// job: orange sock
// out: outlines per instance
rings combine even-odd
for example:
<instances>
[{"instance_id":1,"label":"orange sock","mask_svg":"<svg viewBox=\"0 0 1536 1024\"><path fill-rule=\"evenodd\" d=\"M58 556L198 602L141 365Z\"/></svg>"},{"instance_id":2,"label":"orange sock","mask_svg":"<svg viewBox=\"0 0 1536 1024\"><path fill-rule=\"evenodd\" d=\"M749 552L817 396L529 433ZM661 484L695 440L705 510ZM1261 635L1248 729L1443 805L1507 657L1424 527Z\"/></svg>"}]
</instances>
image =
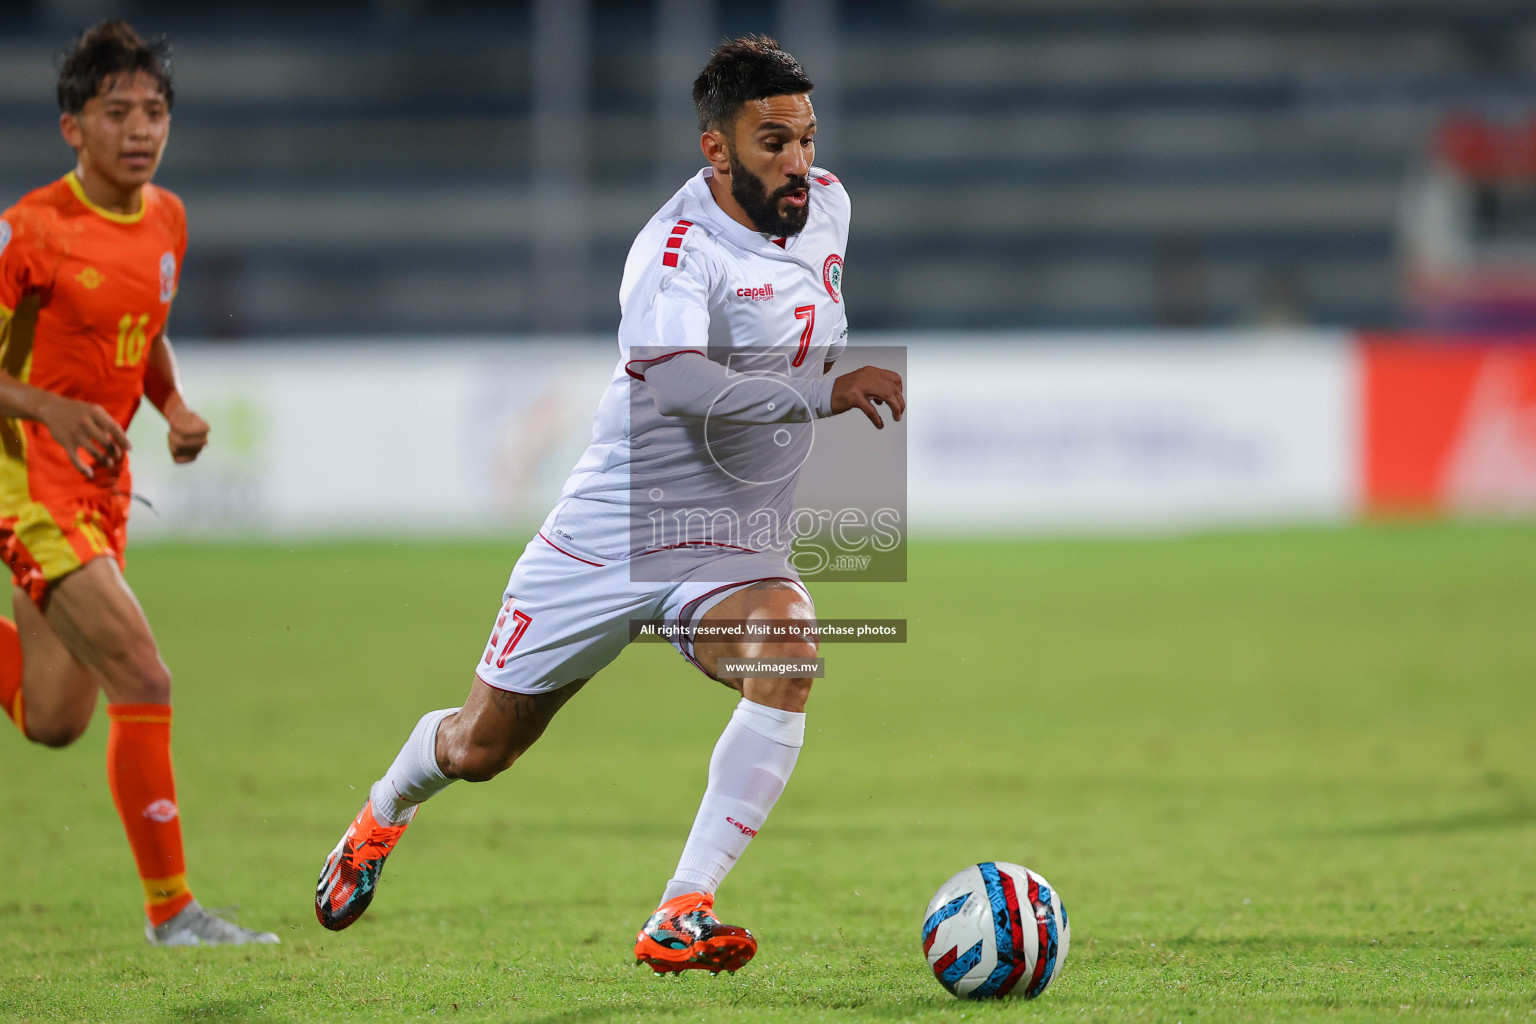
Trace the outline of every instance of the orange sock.
<instances>
[{"instance_id":1,"label":"orange sock","mask_svg":"<svg viewBox=\"0 0 1536 1024\"><path fill-rule=\"evenodd\" d=\"M22 731L25 736L25 720L22 696L23 659L18 630L13 621L0 616L0 706Z\"/></svg>"},{"instance_id":2,"label":"orange sock","mask_svg":"<svg viewBox=\"0 0 1536 1024\"><path fill-rule=\"evenodd\" d=\"M183 848L170 753L171 706L162 704L109 704L107 710L110 725L107 746L107 771L111 792L131 846L146 895L146 912L152 924L163 924L193 900L186 884Z\"/></svg>"}]
</instances>

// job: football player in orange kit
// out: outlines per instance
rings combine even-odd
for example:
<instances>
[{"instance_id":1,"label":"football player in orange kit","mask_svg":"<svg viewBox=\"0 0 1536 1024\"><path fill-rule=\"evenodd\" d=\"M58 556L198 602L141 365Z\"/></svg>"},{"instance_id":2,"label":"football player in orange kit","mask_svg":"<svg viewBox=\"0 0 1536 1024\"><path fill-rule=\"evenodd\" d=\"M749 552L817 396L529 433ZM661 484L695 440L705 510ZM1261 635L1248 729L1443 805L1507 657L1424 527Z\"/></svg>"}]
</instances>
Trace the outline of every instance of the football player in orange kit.
<instances>
[{"instance_id":1,"label":"football player in orange kit","mask_svg":"<svg viewBox=\"0 0 1536 1024\"><path fill-rule=\"evenodd\" d=\"M146 938L153 946L276 943L277 936L239 927L204 911L187 887L170 749L170 678L142 609L122 576L131 484L125 431L144 395L166 416L174 461L191 462L207 442L208 426L185 402L164 329L186 244L185 213L179 198L150 184L167 141L173 92L167 45L147 43L123 21L107 21L85 32L64 59L58 82L62 135L78 156L74 171L24 197L0 217L0 491L0 548L13 571L15 621L0 618L0 704L28 739L53 747L67 747L87 729L101 689L108 698L107 778L146 892Z\"/></svg>"}]
</instances>

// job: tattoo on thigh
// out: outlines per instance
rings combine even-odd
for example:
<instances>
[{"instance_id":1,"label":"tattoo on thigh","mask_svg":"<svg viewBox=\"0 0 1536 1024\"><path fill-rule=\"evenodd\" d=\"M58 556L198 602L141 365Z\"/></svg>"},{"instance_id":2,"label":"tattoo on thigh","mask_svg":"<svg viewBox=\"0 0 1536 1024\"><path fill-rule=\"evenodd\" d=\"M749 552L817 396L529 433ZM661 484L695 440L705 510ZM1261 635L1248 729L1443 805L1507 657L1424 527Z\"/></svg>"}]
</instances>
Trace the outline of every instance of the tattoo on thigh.
<instances>
[{"instance_id":1,"label":"tattoo on thigh","mask_svg":"<svg viewBox=\"0 0 1536 1024\"><path fill-rule=\"evenodd\" d=\"M531 696L511 691L493 688L493 699L500 715L511 719L514 725L521 724L530 712Z\"/></svg>"},{"instance_id":2,"label":"tattoo on thigh","mask_svg":"<svg viewBox=\"0 0 1536 1024\"><path fill-rule=\"evenodd\" d=\"M498 714L508 719L514 727L533 722L548 721L589 679L578 679L556 690L537 694L525 694L492 687L492 698L496 705Z\"/></svg>"}]
</instances>

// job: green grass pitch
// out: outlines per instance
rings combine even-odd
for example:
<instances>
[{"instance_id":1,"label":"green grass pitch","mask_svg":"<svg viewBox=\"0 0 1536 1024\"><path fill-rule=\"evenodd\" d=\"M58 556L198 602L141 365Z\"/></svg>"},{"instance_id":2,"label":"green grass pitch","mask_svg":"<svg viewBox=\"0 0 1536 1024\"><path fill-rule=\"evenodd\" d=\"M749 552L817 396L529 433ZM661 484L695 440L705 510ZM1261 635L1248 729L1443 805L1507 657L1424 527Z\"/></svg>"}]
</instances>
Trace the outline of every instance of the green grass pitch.
<instances>
[{"instance_id":1,"label":"green grass pitch","mask_svg":"<svg viewBox=\"0 0 1536 1024\"><path fill-rule=\"evenodd\" d=\"M488 785L459 784L425 807L394 856L371 912L346 933L326 933L312 917L312 886L321 861L423 710L460 703L516 550L512 545L140 547L129 567L176 677L175 745L192 885L203 901L282 935L279 949L153 950L143 945L137 881L103 779L104 720L66 752L30 747L0 721L0 1020L163 1020L810 1021L1536 1020L1536 526L1375 526L1139 540L930 543L912 548L909 584L821 587L822 615L908 617L909 644L827 647L828 677L813 693L807 744L787 794L720 894L723 914L759 935L760 955L740 974L659 979L630 964L631 941L676 860L732 697L661 645L636 646L571 703L525 760ZM916 934L927 899L949 874L980 858L1022 861L1050 878L1072 914L1074 946L1059 981L1035 1003L971 1004L950 998L927 972Z\"/></svg>"}]
</instances>

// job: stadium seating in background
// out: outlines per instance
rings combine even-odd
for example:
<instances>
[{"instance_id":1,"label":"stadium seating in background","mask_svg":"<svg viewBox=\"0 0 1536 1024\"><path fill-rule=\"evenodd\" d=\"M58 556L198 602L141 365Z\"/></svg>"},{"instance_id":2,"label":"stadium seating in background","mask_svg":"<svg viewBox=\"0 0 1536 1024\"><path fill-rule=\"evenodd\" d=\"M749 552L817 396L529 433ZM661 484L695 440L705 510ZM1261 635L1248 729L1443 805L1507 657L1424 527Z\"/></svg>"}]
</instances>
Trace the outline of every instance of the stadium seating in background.
<instances>
[{"instance_id":1,"label":"stadium seating in background","mask_svg":"<svg viewBox=\"0 0 1536 1024\"><path fill-rule=\"evenodd\" d=\"M846 0L837 7L837 113L826 125L819 156L849 184L856 205L848 284L858 326L883 328L1215 326L1310 323L1381 326L1400 322L1397 239L1404 185L1446 109L1498 96L1536 107L1536 7L1525 0L1350 0L1334 3L1089 0ZM257 8L221 20L196 3L168 1L125 13L176 38L181 89L164 180L189 200L193 240L175 326L186 336L528 331L531 305L530 30L527 4L415 5L414 21L383 17L363 24L337 0ZM637 227L665 196L655 169L654 109L654 3L604 3L592 21L592 139L585 167L588 245L580 325L597 332L615 325L621 258ZM39 23L0 30L0 191L11 197L60 173L68 159L55 135L50 55L61 33ZM777 29L772 5L717 5L715 33Z\"/></svg>"}]
</instances>

